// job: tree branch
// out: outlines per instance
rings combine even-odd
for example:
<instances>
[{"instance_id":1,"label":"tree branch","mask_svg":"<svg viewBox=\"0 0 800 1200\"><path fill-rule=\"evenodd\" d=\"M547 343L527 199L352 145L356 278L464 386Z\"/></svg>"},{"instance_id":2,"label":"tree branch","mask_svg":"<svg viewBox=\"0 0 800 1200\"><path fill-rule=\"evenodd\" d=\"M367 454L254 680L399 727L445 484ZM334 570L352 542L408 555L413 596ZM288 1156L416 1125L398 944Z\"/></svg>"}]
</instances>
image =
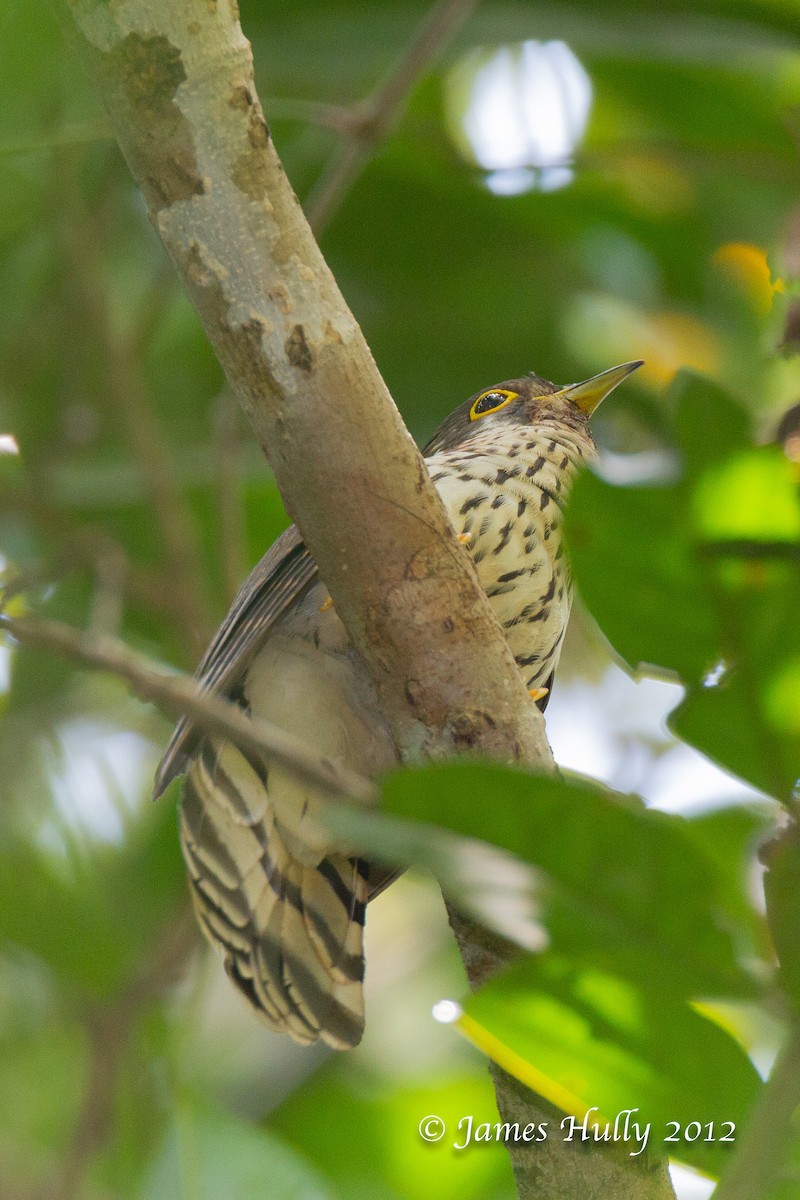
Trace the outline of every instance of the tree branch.
<instances>
[{"instance_id":1,"label":"tree branch","mask_svg":"<svg viewBox=\"0 0 800 1200\"><path fill-rule=\"evenodd\" d=\"M540 714L533 704L467 554L460 546L416 447L405 429L362 336L322 256L279 162L255 91L250 47L239 26L234 0L199 6L194 0L120 0L111 7L80 0L59 0L72 18L89 68L97 82L118 140L146 199L151 219L181 275L232 386L275 472L286 506L300 528L351 638L365 660L400 752L407 760L468 750L550 769L553 765ZM631 1198L640 1196L630 1161L619 1163L619 1179ZM510 1146L522 1187L530 1146ZM501 1080L497 1091L501 1114L515 1107ZM538 1188L537 1200L564 1197L563 1189ZM462 952L468 960L470 930L459 931ZM583 1171L595 1170L582 1154ZM659 1196L672 1195L667 1181Z\"/></svg>"},{"instance_id":2,"label":"tree branch","mask_svg":"<svg viewBox=\"0 0 800 1200\"><path fill-rule=\"evenodd\" d=\"M422 21L407 48L400 57L384 83L373 95L350 111L351 115L343 146L333 156L307 201L306 209L309 222L317 237L323 232L340 206L347 192L356 181L380 142L385 139L401 116L404 105L414 87L434 61L445 49L459 28L477 6L479 0L439 0Z\"/></svg>"},{"instance_id":3,"label":"tree branch","mask_svg":"<svg viewBox=\"0 0 800 1200\"><path fill-rule=\"evenodd\" d=\"M161 670L114 638L93 632L85 633L58 621L34 617L14 617L0 613L0 628L21 643L49 650L86 666L102 669L128 682L139 697L160 705L176 716L186 714L207 733L228 738L248 753L274 758L300 778L338 797L350 797L366 802L375 802L376 792L370 782L358 774L316 756L297 738L264 721L253 720L235 705L221 697L200 690L191 676Z\"/></svg>"}]
</instances>

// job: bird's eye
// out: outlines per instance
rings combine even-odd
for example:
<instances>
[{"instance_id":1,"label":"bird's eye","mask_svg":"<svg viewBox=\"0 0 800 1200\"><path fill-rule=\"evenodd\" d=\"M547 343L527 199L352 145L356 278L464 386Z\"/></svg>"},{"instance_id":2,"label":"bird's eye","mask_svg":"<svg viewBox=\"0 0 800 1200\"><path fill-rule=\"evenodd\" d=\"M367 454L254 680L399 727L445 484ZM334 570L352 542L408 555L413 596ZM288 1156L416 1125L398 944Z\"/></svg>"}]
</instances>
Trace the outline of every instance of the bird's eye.
<instances>
[{"instance_id":1,"label":"bird's eye","mask_svg":"<svg viewBox=\"0 0 800 1200\"><path fill-rule=\"evenodd\" d=\"M476 399L471 407L469 416L471 421L500 409L518 397L518 393L503 389L492 389L480 394Z\"/></svg>"}]
</instances>

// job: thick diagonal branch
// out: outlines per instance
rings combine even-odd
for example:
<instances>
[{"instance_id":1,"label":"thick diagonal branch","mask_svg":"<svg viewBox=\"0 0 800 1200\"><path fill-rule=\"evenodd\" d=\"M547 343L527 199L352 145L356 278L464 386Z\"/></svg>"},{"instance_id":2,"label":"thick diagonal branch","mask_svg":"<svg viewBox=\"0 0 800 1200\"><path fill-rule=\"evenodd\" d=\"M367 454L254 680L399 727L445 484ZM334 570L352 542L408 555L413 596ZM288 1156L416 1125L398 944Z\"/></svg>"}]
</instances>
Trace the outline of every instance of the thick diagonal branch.
<instances>
[{"instance_id":1,"label":"thick diagonal branch","mask_svg":"<svg viewBox=\"0 0 800 1200\"><path fill-rule=\"evenodd\" d=\"M112 7L67 0L121 146L146 197L152 221L177 266L231 383L273 468L287 506L312 551L341 616L377 682L383 707L407 755L469 747L497 757L551 763L542 725L464 549L458 544L419 454L388 393L356 323L322 257L278 159L254 90L251 54L229 2L198 6L190 0L123 0Z\"/></svg>"},{"instance_id":2,"label":"thick diagonal branch","mask_svg":"<svg viewBox=\"0 0 800 1200\"><path fill-rule=\"evenodd\" d=\"M225 698L200 690L195 680L189 676L161 669L113 637L92 632L84 633L61 622L42 618L15 617L0 613L0 630L23 644L45 649L86 666L102 669L127 682L141 699L154 702L174 716L189 715L196 726L207 734L229 738L242 749L260 758L274 759L289 769L294 775L332 795L370 802L375 801L375 793L370 782L356 773L318 757L294 736L267 723L255 721Z\"/></svg>"}]
</instances>

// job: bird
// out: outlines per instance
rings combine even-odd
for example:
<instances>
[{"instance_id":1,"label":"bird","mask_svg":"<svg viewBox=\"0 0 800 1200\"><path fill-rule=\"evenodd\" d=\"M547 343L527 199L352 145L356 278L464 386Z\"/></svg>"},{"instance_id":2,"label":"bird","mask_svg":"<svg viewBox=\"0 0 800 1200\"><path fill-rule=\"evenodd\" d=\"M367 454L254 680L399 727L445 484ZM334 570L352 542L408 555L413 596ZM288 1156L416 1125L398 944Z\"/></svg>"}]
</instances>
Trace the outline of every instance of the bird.
<instances>
[{"instance_id":1,"label":"bird","mask_svg":"<svg viewBox=\"0 0 800 1200\"><path fill-rule=\"evenodd\" d=\"M158 797L176 776L186 775L179 811L180 839L197 921L210 942L222 955L228 976L268 1026L305 1045L319 1041L336 1050L356 1046L364 1033L363 938L367 904L393 877L340 846L317 818L319 794L281 765L259 759L223 737L201 731L185 716L177 725L156 774L154 793ZM562 536L563 507L576 473L597 455L588 420L602 399L643 363L638 360L609 369L581 383L560 387L533 373L476 392L445 419L423 450L424 462L505 635L534 702L543 712L549 700L570 611L571 585ZM399 758L366 667L352 643L298 530L292 525L280 536L246 579L195 674L200 689L224 695L252 716L300 736L320 756L371 777L394 766Z\"/></svg>"}]
</instances>

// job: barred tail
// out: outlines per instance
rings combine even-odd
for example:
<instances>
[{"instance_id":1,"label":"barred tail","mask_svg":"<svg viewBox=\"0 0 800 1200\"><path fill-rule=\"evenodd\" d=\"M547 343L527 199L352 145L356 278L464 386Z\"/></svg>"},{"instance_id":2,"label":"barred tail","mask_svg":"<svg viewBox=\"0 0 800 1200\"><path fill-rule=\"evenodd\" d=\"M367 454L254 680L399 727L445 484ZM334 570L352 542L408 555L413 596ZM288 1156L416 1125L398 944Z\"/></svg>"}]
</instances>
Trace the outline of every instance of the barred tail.
<instances>
[{"instance_id":1,"label":"barred tail","mask_svg":"<svg viewBox=\"0 0 800 1200\"><path fill-rule=\"evenodd\" d=\"M181 806L181 841L198 921L211 943L223 953L228 975L271 1027L306 1045L320 1039L337 1050L357 1045L363 1033L363 930L368 892L368 868L359 860L335 853L310 866L299 861L288 852L269 800L266 772L228 745L221 753L208 743L188 774Z\"/></svg>"}]
</instances>

